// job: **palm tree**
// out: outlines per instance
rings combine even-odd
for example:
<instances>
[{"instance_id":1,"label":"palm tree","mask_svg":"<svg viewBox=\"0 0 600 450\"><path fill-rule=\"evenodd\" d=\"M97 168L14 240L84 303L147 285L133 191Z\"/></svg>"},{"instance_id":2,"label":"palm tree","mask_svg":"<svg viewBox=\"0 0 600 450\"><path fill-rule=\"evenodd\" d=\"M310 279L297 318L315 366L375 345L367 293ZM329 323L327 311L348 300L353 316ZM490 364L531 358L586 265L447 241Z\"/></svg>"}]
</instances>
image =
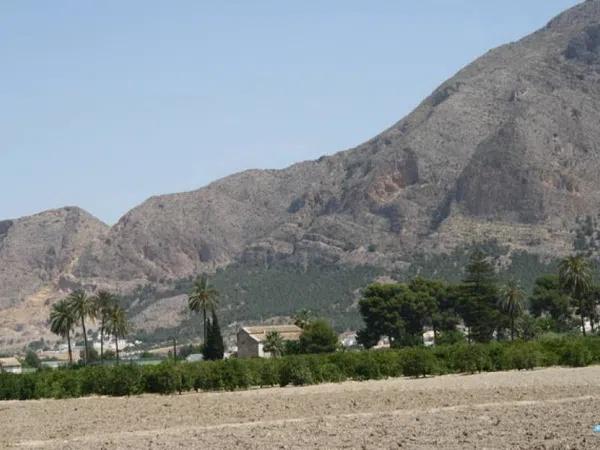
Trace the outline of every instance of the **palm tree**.
<instances>
[{"instance_id":1,"label":"palm tree","mask_svg":"<svg viewBox=\"0 0 600 450\"><path fill-rule=\"evenodd\" d=\"M106 327L106 331L114 336L115 342L115 350L117 362L119 362L119 354L118 341L119 337L124 338L130 330L131 328L124 309L118 305L114 305L108 312L105 325Z\"/></svg>"},{"instance_id":2,"label":"palm tree","mask_svg":"<svg viewBox=\"0 0 600 450\"><path fill-rule=\"evenodd\" d=\"M218 302L218 296L219 294L217 290L209 286L206 276L202 276L196 280L188 297L188 306L191 311L197 313L203 311L204 342L206 342L207 336L207 311L215 312Z\"/></svg>"},{"instance_id":3,"label":"palm tree","mask_svg":"<svg viewBox=\"0 0 600 450\"><path fill-rule=\"evenodd\" d=\"M103 362L104 351L103 353L103 347L106 323L111 310L117 303L116 297L108 291L99 291L97 295L93 298L95 315L100 318L100 358Z\"/></svg>"},{"instance_id":4,"label":"palm tree","mask_svg":"<svg viewBox=\"0 0 600 450\"><path fill-rule=\"evenodd\" d=\"M67 300L69 307L77 320L80 320L83 332L85 349L84 353L86 365L89 358L89 352L87 334L85 323L86 318L95 319L95 310L93 300L82 290L77 290L68 296Z\"/></svg>"},{"instance_id":5,"label":"palm tree","mask_svg":"<svg viewBox=\"0 0 600 450\"><path fill-rule=\"evenodd\" d=\"M511 341L514 341L515 327L515 320L523 311L526 294L515 280L509 280L501 290L500 294L499 303L500 308L509 316L511 324Z\"/></svg>"},{"instance_id":6,"label":"palm tree","mask_svg":"<svg viewBox=\"0 0 600 450\"><path fill-rule=\"evenodd\" d=\"M275 358L280 356L283 354L285 343L281 335L277 331L272 331L267 334L264 346L264 350L269 353Z\"/></svg>"},{"instance_id":7,"label":"palm tree","mask_svg":"<svg viewBox=\"0 0 600 450\"><path fill-rule=\"evenodd\" d=\"M313 312L307 309L302 309L295 314L294 319L294 324L299 327L303 329L310 324L313 319Z\"/></svg>"},{"instance_id":8,"label":"palm tree","mask_svg":"<svg viewBox=\"0 0 600 450\"><path fill-rule=\"evenodd\" d=\"M76 318L73 314L71 309L69 306L67 299L63 299L54 304L51 309L50 316L50 330L55 334L67 339L68 346L69 362L71 365L73 362L72 358L71 337L71 332L75 324Z\"/></svg>"},{"instance_id":9,"label":"palm tree","mask_svg":"<svg viewBox=\"0 0 600 450\"><path fill-rule=\"evenodd\" d=\"M583 336L586 336L585 325L585 317L584 298L591 286L592 277L589 262L581 255L569 256L562 260L559 266L559 279L561 287L567 291L574 300L578 302L579 312L581 320L581 325Z\"/></svg>"}]
</instances>

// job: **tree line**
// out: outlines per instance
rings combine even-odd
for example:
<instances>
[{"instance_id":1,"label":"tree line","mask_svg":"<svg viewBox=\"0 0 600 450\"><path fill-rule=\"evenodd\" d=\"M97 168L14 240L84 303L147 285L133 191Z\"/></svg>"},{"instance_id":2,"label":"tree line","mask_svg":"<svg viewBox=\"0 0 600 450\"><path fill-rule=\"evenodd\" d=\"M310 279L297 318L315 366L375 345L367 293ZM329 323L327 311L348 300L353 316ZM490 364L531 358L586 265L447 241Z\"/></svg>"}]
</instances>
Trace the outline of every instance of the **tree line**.
<instances>
[{"instance_id":1,"label":"tree line","mask_svg":"<svg viewBox=\"0 0 600 450\"><path fill-rule=\"evenodd\" d=\"M171 394L176 392L233 390L272 386L303 385L350 380L364 380L403 376L415 377L453 373L467 373L518 369L519 370L558 365L577 367L600 363L600 337L594 336L587 337L555 335L529 341L508 341L473 344L462 343L429 347L410 347L373 351L340 351L324 354L289 355L278 358L231 359L182 364L168 360L156 366L141 366L132 364L87 366L79 366L75 369L43 370L25 374L0 373L0 400L79 397L90 395L124 396L145 393Z\"/></svg>"},{"instance_id":2,"label":"tree line","mask_svg":"<svg viewBox=\"0 0 600 450\"><path fill-rule=\"evenodd\" d=\"M82 290L76 290L67 297L55 303L51 308L49 322L51 331L67 340L69 363L73 363L71 336L77 325L81 326L84 342L83 363L87 364L90 360L91 347L88 342L88 337L86 325L87 320L100 320L100 343L101 347L100 358L102 362L105 356L104 347L104 339L105 335L113 336L115 340L115 349L117 361L119 361L119 351L118 342L119 338L124 338L131 329L125 310L119 303L118 297L107 291L100 291L95 295L91 296Z\"/></svg>"},{"instance_id":3,"label":"tree line","mask_svg":"<svg viewBox=\"0 0 600 450\"><path fill-rule=\"evenodd\" d=\"M451 343L465 339L464 335L459 329L460 324L466 328L466 340L472 342L489 342L494 339L499 340L531 339L541 332L564 332L578 329L586 336L586 321L590 324L593 333L599 321L600 287L594 280L591 262L582 255L570 256L562 260L557 274L543 275L536 280L533 292L529 298L515 279L501 283L486 255L479 251L471 253L462 282L455 284L417 277L406 283L388 284L373 284L367 287L358 307L366 326L358 332L358 342L368 349L377 344L382 337L388 337L392 347L423 345L423 334L426 329L432 329L436 344Z\"/></svg>"}]
</instances>

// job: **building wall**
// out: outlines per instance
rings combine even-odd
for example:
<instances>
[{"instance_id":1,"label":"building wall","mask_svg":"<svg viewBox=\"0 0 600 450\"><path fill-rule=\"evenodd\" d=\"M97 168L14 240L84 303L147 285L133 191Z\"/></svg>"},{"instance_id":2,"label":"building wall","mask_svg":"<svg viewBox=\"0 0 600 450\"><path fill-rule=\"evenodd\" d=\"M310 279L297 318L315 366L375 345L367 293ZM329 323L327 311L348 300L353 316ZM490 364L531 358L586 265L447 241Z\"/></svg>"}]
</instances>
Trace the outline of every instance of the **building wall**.
<instances>
[{"instance_id":1,"label":"building wall","mask_svg":"<svg viewBox=\"0 0 600 450\"><path fill-rule=\"evenodd\" d=\"M22 372L22 368L19 366L11 366L7 367L2 367L0 370L0 372L12 373L17 374L21 374Z\"/></svg>"},{"instance_id":2,"label":"building wall","mask_svg":"<svg viewBox=\"0 0 600 450\"><path fill-rule=\"evenodd\" d=\"M237 339L238 353L238 357L243 358L259 357L262 356L262 346L258 342L253 339L242 329L238 332Z\"/></svg>"}]
</instances>

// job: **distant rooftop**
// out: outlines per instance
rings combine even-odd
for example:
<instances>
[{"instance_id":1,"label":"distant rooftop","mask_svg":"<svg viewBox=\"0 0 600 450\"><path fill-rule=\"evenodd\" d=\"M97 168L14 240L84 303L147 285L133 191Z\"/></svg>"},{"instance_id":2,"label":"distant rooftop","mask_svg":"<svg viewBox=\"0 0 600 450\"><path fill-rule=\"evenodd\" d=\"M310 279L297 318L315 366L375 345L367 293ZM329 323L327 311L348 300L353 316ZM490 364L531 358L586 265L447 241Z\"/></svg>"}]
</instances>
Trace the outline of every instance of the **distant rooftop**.
<instances>
[{"instance_id":1,"label":"distant rooftop","mask_svg":"<svg viewBox=\"0 0 600 450\"><path fill-rule=\"evenodd\" d=\"M8 357L6 358L0 358L0 367L8 368L9 367L21 367L20 363L16 358L12 357Z\"/></svg>"},{"instance_id":2,"label":"distant rooftop","mask_svg":"<svg viewBox=\"0 0 600 450\"><path fill-rule=\"evenodd\" d=\"M277 332L281 336L283 340L298 340L302 333L302 329L295 325L265 325L261 326L242 327L242 329L253 339L259 342L265 341L268 334L272 332Z\"/></svg>"}]
</instances>

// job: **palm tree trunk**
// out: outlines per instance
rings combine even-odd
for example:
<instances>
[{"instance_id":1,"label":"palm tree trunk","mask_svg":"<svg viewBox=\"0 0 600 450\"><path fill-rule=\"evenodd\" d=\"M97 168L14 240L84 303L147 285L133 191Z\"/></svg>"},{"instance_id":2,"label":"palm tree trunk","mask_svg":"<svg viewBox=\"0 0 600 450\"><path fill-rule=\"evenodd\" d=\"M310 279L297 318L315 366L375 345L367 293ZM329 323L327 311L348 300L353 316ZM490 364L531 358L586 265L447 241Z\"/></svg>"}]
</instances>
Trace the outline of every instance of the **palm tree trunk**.
<instances>
[{"instance_id":1,"label":"palm tree trunk","mask_svg":"<svg viewBox=\"0 0 600 450\"><path fill-rule=\"evenodd\" d=\"M104 318L103 316L101 323L100 334L101 332L101 350L100 355L101 363L103 363L103 348L104 330Z\"/></svg>"},{"instance_id":2,"label":"palm tree trunk","mask_svg":"<svg viewBox=\"0 0 600 450\"><path fill-rule=\"evenodd\" d=\"M119 364L119 355L118 340L118 336L119 335L115 334L115 340L116 358L117 364Z\"/></svg>"},{"instance_id":3,"label":"palm tree trunk","mask_svg":"<svg viewBox=\"0 0 600 450\"><path fill-rule=\"evenodd\" d=\"M73 363L72 352L70 335L70 331L68 331L67 336L68 347L69 363L71 366Z\"/></svg>"},{"instance_id":4,"label":"palm tree trunk","mask_svg":"<svg viewBox=\"0 0 600 450\"><path fill-rule=\"evenodd\" d=\"M581 319L581 321L582 333L584 337L586 336L585 323L585 316L583 308L583 301L580 297L579 302L579 308Z\"/></svg>"},{"instance_id":5,"label":"palm tree trunk","mask_svg":"<svg viewBox=\"0 0 600 450\"><path fill-rule=\"evenodd\" d=\"M84 344L85 348L84 355L85 359L84 363L87 365L89 355L88 354L88 346L87 335L86 330L84 317L83 316L81 317L82 323L82 327L84 338Z\"/></svg>"},{"instance_id":6,"label":"palm tree trunk","mask_svg":"<svg viewBox=\"0 0 600 450\"><path fill-rule=\"evenodd\" d=\"M203 308L203 324L204 344L206 343L207 335L207 321L206 308Z\"/></svg>"},{"instance_id":7,"label":"palm tree trunk","mask_svg":"<svg viewBox=\"0 0 600 450\"><path fill-rule=\"evenodd\" d=\"M514 321L514 316L511 316L511 341L514 341L514 328L515 330Z\"/></svg>"}]
</instances>

